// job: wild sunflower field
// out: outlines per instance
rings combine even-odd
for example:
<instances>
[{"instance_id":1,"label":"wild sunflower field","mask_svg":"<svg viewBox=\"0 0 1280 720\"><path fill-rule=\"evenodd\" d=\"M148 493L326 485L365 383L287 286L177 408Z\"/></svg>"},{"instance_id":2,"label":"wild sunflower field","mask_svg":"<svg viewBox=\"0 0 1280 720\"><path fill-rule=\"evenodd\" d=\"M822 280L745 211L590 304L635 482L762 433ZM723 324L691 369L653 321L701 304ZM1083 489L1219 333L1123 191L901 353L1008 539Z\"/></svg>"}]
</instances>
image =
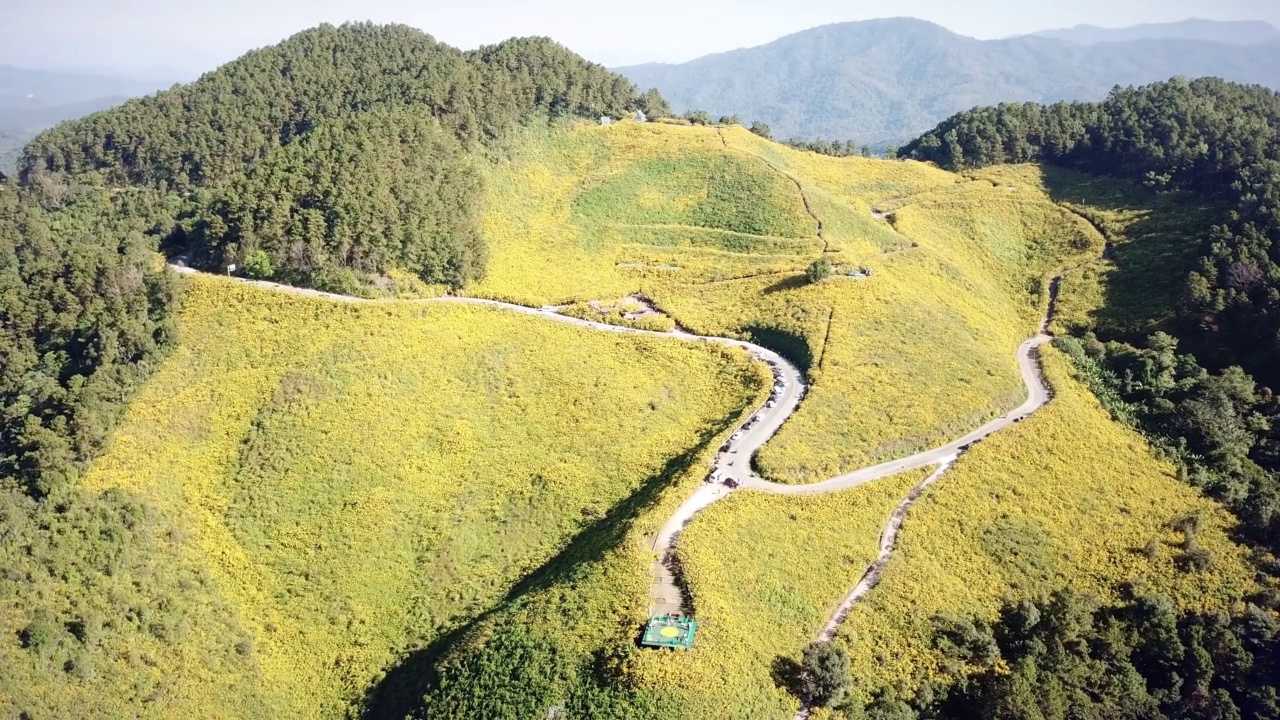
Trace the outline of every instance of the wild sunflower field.
<instances>
[{"instance_id":1,"label":"wild sunflower field","mask_svg":"<svg viewBox=\"0 0 1280 720\"><path fill-rule=\"evenodd\" d=\"M569 540L641 489L675 471L674 459L702 447L753 399L760 379L741 354L705 345L606 335L489 309L434 303L342 303L293 297L216 278L192 278L181 318L182 344L129 409L111 443L84 481L87 491L125 491L140 497L178 533L174 553L199 565L210 580L211 602L227 603L244 631L246 673L229 687L224 678L175 675L155 680L168 698L167 712L209 716L238 706L237 714L341 716L400 654L474 618L549 559ZM77 707L73 695L49 703L51 708ZM109 682L114 669L99 667L98 682ZM87 696L96 690L92 680L79 687Z\"/></svg>"}]
</instances>

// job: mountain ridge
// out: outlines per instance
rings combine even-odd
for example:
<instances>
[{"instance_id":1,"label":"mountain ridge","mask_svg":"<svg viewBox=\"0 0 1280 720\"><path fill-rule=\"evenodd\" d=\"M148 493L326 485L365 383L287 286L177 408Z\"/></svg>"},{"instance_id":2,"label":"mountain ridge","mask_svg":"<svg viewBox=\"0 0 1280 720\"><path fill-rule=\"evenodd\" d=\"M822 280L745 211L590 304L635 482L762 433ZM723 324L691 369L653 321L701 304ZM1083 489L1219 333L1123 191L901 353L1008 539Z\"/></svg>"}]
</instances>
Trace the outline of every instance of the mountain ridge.
<instances>
[{"instance_id":1,"label":"mountain ridge","mask_svg":"<svg viewBox=\"0 0 1280 720\"><path fill-rule=\"evenodd\" d=\"M772 126L775 136L845 138L878 143L913 137L953 114L975 106L1018 101L1048 102L1099 99L1116 85L1144 84L1177 76L1220 76L1227 80L1280 87L1280 41L1243 46L1191 39L1141 40L1084 47L1054 38L1030 36L992 40L966 37L930 22L906 17L825 25L785 36L768 44L706 56L680 64L651 64L614 68L641 87L658 87L677 112L694 109L758 119Z\"/></svg>"},{"instance_id":2,"label":"mountain ridge","mask_svg":"<svg viewBox=\"0 0 1280 720\"><path fill-rule=\"evenodd\" d=\"M1111 28L1090 24L1081 24L1068 28L1057 28L1038 31L1024 36L1051 38L1084 45L1090 45L1105 42L1122 42L1147 39L1182 39L1203 40L1240 45L1256 44L1280 39L1280 29L1270 23L1258 20L1236 21L1222 21L1197 18L1191 18L1183 21L1158 23L1146 23L1130 26Z\"/></svg>"}]
</instances>

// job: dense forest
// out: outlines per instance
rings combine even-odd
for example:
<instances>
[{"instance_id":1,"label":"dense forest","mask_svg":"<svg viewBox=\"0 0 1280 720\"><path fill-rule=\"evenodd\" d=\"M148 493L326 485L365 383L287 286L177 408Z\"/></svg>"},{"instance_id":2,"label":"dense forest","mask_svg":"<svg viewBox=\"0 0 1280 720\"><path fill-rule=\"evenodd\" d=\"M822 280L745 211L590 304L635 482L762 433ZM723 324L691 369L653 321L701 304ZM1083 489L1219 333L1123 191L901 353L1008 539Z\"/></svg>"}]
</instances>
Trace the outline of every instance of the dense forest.
<instances>
[{"instance_id":1,"label":"dense forest","mask_svg":"<svg viewBox=\"0 0 1280 720\"><path fill-rule=\"evenodd\" d=\"M1112 412L1140 426L1182 464L1186 476L1236 509L1252 541L1280 550L1280 412L1272 388L1280 387L1280 94L1258 86L1244 86L1215 79L1173 80L1144 87L1117 89L1101 103L1007 104L958 114L903 148L901 154L959 170L1007 162L1039 162L1139 181L1156 190L1187 190L1226 206L1226 223L1196 229L1200 241L1190 265L1179 270L1185 279L1181 299L1164 331L1146 338L1105 332L1065 344Z\"/></svg>"},{"instance_id":2,"label":"dense forest","mask_svg":"<svg viewBox=\"0 0 1280 720\"><path fill-rule=\"evenodd\" d=\"M927 682L902 694L896 690L880 691L869 707L847 707L847 716L872 720L987 720L1093 718L1133 718L1195 720L1262 720L1280 716L1276 663L1280 662L1280 620L1273 607L1249 603L1234 616L1178 613L1171 602L1158 596L1139 596L1118 605L1105 605L1094 597L1063 591L1042 600L1007 603L995 624L969 618L935 618L935 648L942 654L949 685L936 687Z\"/></svg>"},{"instance_id":3,"label":"dense forest","mask_svg":"<svg viewBox=\"0 0 1280 720\"><path fill-rule=\"evenodd\" d=\"M630 82L544 38L515 39L463 53L411 27L350 24L306 30L275 46L255 51L191 83L59 126L29 142L18 168L23 179L36 172L95 173L109 186L151 187L189 200L168 244L191 249L194 261L212 269L234 264L299 284L357 293L393 267L413 271L426 282L458 286L483 276L486 251L478 228L479 176L468 169L465 154L502 140L516 125L533 117L620 115L642 103Z\"/></svg>"},{"instance_id":4,"label":"dense forest","mask_svg":"<svg viewBox=\"0 0 1280 720\"><path fill-rule=\"evenodd\" d=\"M373 275L394 267L458 287L483 275L485 244L478 230L482 180L456 139L440 128L436 120L414 108L383 108L324 123L300 139L275 151L236 180L212 195L183 226L181 234L195 264L222 268L239 260L246 274L351 294L362 292L358 273Z\"/></svg>"}]
</instances>

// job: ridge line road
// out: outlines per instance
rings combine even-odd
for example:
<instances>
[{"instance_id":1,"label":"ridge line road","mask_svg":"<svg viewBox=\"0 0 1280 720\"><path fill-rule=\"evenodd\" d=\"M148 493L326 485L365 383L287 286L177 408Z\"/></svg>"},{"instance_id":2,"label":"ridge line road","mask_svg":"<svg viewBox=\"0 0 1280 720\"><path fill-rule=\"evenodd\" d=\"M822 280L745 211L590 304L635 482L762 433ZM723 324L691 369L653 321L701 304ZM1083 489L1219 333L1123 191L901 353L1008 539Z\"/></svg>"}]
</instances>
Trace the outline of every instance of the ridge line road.
<instances>
[{"instance_id":1,"label":"ridge line road","mask_svg":"<svg viewBox=\"0 0 1280 720\"><path fill-rule=\"evenodd\" d=\"M368 299L237 277L236 281L285 293L344 302L446 302L489 306L600 331L674 338L690 342L710 342L743 349L773 368L776 387L769 401L750 415L716 456L710 472L721 481L702 483L674 512L655 537L652 548L656 555L651 592L650 614L680 613L687 604L676 578L676 549L681 531L699 511L735 491L722 481L733 478L741 488L786 495L815 495L849 489L902 472L934 465L938 468L896 507L882 534L880 553L858 584L835 609L816 639L823 642L831 640L852 605L876 584L891 555L898 531L907 511L929 485L938 479L970 445L1030 415L1051 400L1051 392L1043 380L1034 351L1053 338L1046 330L1056 298L1057 281L1051 282L1049 304L1037 334L1019 345L1016 358L1028 398L1015 410L988 422L957 440L908 456L851 471L814 484L791 485L768 482L751 471L751 459L796 410L807 389L801 370L776 352L745 341L721 337L696 335L680 330L664 332L623 327L559 314L560 306L549 305L536 308L488 299L450 296L413 301ZM183 275L201 274L186 265L170 263L170 267ZM805 707L797 717L808 717Z\"/></svg>"}]
</instances>

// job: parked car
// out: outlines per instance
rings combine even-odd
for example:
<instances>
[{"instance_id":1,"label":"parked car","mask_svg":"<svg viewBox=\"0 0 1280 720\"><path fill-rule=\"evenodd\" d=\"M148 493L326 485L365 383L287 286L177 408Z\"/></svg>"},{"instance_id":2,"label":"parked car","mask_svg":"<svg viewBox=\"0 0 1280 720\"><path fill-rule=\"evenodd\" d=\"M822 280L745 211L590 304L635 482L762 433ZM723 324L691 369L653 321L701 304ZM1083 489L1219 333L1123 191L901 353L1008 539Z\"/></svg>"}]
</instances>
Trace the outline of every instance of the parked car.
<instances>
[{"instance_id":1,"label":"parked car","mask_svg":"<svg viewBox=\"0 0 1280 720\"><path fill-rule=\"evenodd\" d=\"M729 488L732 489L739 487L740 485L739 481L733 478L728 478L724 480L724 485Z\"/></svg>"}]
</instances>

